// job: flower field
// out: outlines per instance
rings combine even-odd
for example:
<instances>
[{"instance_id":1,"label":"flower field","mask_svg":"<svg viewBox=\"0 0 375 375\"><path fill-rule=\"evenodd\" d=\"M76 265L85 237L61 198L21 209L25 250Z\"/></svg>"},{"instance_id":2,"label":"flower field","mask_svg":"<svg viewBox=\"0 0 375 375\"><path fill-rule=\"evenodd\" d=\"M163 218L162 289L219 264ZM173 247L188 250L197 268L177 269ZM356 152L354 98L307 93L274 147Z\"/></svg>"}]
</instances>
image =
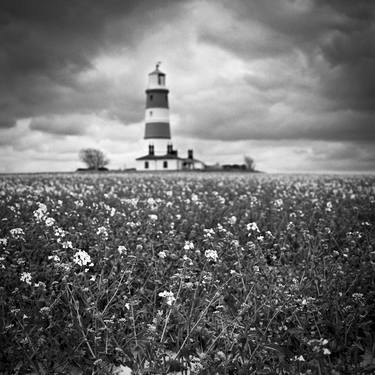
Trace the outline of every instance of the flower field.
<instances>
[{"instance_id":1,"label":"flower field","mask_svg":"<svg viewBox=\"0 0 375 375\"><path fill-rule=\"evenodd\" d=\"M181 174L32 175L0 177L0 374L67 374L79 371L84 374L112 374L115 366L124 365L137 374L167 374L177 370L194 374L363 374L375 371L375 252L374 246L375 176L289 176L238 174Z\"/></svg>"}]
</instances>

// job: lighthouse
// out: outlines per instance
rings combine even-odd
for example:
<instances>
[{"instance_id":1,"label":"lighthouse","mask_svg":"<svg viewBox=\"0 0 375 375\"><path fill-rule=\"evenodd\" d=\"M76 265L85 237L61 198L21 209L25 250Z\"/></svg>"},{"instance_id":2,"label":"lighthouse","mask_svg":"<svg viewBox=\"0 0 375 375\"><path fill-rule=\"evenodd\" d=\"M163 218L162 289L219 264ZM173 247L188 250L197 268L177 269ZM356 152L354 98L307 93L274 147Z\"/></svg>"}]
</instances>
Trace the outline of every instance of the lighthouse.
<instances>
[{"instance_id":1,"label":"lighthouse","mask_svg":"<svg viewBox=\"0 0 375 375\"><path fill-rule=\"evenodd\" d=\"M146 90L145 128L145 133L144 138L150 142L150 144L157 144L159 149L163 143L166 144L171 137L169 118L169 114L168 95L169 91L166 85L166 75L159 70L160 62L156 64L156 69L149 74L148 82L148 86Z\"/></svg>"},{"instance_id":2,"label":"lighthouse","mask_svg":"<svg viewBox=\"0 0 375 375\"><path fill-rule=\"evenodd\" d=\"M144 138L148 145L148 154L136 159L137 163L137 170L147 171L193 169L203 169L205 164L193 158L193 150L188 150L188 158L183 158L179 157L171 142L171 134L169 116L169 108L168 95L169 91L166 85L166 74L159 69L161 63L158 62L154 70L148 74L148 82L146 91L145 124Z\"/></svg>"}]
</instances>

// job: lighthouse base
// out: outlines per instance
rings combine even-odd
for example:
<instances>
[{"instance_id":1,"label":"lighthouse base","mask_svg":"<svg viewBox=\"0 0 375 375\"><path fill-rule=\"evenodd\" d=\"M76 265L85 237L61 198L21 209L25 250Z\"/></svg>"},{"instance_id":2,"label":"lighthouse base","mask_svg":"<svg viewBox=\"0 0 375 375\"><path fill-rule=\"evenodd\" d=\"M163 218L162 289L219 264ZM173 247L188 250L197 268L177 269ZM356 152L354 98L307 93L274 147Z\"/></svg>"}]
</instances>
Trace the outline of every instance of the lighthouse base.
<instances>
[{"instance_id":1,"label":"lighthouse base","mask_svg":"<svg viewBox=\"0 0 375 375\"><path fill-rule=\"evenodd\" d=\"M154 142L148 146L148 154L136 159L137 165L137 170L142 171L168 171L191 170L201 170L205 168L205 164L198 160L193 158L193 150L188 150L188 154L186 158L179 157L177 150L173 149L172 144L166 142L166 147L164 148L164 152L160 153L161 149L161 143L157 144Z\"/></svg>"}]
</instances>

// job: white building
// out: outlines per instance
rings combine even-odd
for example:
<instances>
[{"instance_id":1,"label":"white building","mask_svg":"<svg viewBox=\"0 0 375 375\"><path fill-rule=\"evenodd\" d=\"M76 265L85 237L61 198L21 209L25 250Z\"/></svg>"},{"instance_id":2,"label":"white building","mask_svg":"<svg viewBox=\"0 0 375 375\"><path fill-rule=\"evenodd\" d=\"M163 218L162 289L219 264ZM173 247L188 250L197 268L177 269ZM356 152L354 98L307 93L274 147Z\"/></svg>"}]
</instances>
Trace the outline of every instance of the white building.
<instances>
[{"instance_id":1,"label":"white building","mask_svg":"<svg viewBox=\"0 0 375 375\"><path fill-rule=\"evenodd\" d=\"M193 150L188 150L188 154L186 158L179 157L177 150L174 150L170 141L171 137L169 118L168 89L166 86L165 74L159 70L160 63L158 63L155 70L149 74L148 86L146 90L145 130L145 134L144 139L148 140L148 154L136 159L137 163L137 170L144 171L183 170L190 170L205 169L204 163L198 160L193 158Z\"/></svg>"}]
</instances>

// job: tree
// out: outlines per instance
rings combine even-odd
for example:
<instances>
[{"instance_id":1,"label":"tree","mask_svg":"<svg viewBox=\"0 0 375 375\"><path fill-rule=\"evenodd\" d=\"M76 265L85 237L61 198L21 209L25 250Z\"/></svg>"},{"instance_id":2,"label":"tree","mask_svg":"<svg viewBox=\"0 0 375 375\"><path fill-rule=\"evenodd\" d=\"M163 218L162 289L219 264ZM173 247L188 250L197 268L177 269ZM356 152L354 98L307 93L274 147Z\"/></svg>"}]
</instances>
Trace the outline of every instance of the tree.
<instances>
[{"instance_id":1,"label":"tree","mask_svg":"<svg viewBox=\"0 0 375 375\"><path fill-rule=\"evenodd\" d=\"M98 170L104 168L109 162L109 161L101 150L99 150L91 148L86 148L88 149L82 149L79 154L79 159L87 165L88 169L94 170Z\"/></svg>"},{"instance_id":2,"label":"tree","mask_svg":"<svg viewBox=\"0 0 375 375\"><path fill-rule=\"evenodd\" d=\"M254 159L249 156L245 156L244 159L244 161L246 165L246 169L253 172L255 171L255 163Z\"/></svg>"}]
</instances>

